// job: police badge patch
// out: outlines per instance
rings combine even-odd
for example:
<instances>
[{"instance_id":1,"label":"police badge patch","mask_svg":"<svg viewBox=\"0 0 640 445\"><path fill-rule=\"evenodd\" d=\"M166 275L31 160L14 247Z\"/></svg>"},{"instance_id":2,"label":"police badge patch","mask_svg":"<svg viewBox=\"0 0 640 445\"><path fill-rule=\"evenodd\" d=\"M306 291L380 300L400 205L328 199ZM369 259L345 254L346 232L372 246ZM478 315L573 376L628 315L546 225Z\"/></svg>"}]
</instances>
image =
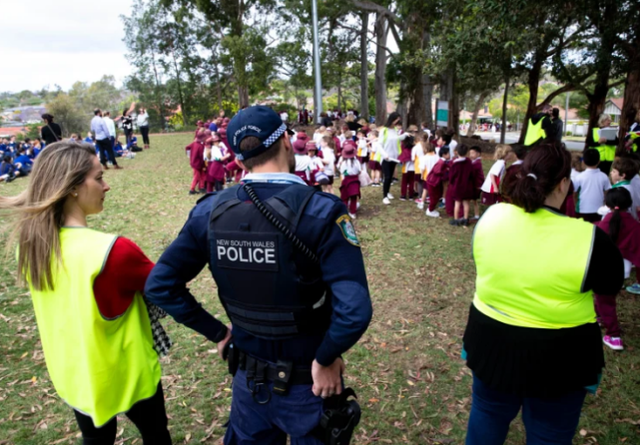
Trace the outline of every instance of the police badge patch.
<instances>
[{"instance_id":1,"label":"police badge patch","mask_svg":"<svg viewBox=\"0 0 640 445\"><path fill-rule=\"evenodd\" d=\"M347 215L343 215L335 221L339 227L344 237L348 242L357 247L361 246L356 234L355 229L352 223L351 218Z\"/></svg>"}]
</instances>

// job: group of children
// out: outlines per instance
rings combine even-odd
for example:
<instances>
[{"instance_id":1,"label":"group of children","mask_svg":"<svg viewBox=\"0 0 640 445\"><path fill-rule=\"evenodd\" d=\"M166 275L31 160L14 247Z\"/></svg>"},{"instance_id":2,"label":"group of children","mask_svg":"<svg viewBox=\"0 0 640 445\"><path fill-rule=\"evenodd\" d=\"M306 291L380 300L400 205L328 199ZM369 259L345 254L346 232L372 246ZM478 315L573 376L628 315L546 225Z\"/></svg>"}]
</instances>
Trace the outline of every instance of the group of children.
<instances>
[{"instance_id":1,"label":"group of children","mask_svg":"<svg viewBox=\"0 0 640 445\"><path fill-rule=\"evenodd\" d=\"M44 147L44 142L39 139L32 140L28 138L21 142L17 141L15 135L8 139L4 139L0 140L0 182L10 182L20 177L28 176L32 168L33 162L40 152Z\"/></svg>"},{"instance_id":2,"label":"group of children","mask_svg":"<svg viewBox=\"0 0 640 445\"><path fill-rule=\"evenodd\" d=\"M137 137L132 135L124 147L118 137L115 137L113 144L114 156L117 158L121 157L129 159L133 159L136 153L144 150L137 145ZM99 157L99 148L92 133L89 131L83 141L76 133L70 134L69 140L79 142L83 142L88 143L94 146L96 150L96 153Z\"/></svg>"}]
</instances>

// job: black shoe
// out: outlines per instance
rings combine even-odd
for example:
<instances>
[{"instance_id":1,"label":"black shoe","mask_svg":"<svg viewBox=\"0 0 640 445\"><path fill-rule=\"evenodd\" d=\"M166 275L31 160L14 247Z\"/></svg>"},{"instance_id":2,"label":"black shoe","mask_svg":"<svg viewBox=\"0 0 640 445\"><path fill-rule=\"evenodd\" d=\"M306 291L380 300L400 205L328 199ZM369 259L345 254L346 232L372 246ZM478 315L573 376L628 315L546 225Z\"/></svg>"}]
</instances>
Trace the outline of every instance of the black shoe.
<instances>
[{"instance_id":1,"label":"black shoe","mask_svg":"<svg viewBox=\"0 0 640 445\"><path fill-rule=\"evenodd\" d=\"M206 192L206 189L204 188L200 188L198 191L198 193L203 194L207 193Z\"/></svg>"},{"instance_id":2,"label":"black shoe","mask_svg":"<svg viewBox=\"0 0 640 445\"><path fill-rule=\"evenodd\" d=\"M460 221L456 219L453 219L453 218L449 220L449 224L453 226L458 226L460 225Z\"/></svg>"},{"instance_id":3,"label":"black shoe","mask_svg":"<svg viewBox=\"0 0 640 445\"><path fill-rule=\"evenodd\" d=\"M194 190L190 190L189 193L189 195L194 195L199 193Z\"/></svg>"},{"instance_id":4,"label":"black shoe","mask_svg":"<svg viewBox=\"0 0 640 445\"><path fill-rule=\"evenodd\" d=\"M16 178L16 176L10 176L12 177L8 177L5 181L7 183L9 183L15 180Z\"/></svg>"},{"instance_id":5,"label":"black shoe","mask_svg":"<svg viewBox=\"0 0 640 445\"><path fill-rule=\"evenodd\" d=\"M462 218L459 225L467 227L468 225L469 227L469 219Z\"/></svg>"}]
</instances>

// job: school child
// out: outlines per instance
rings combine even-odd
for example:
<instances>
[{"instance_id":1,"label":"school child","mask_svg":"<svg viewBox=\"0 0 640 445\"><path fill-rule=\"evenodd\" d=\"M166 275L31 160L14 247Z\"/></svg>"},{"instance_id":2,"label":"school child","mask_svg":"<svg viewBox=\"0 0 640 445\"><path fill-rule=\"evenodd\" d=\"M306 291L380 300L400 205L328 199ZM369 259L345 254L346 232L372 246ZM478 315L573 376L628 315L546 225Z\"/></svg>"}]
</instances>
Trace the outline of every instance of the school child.
<instances>
[{"instance_id":1,"label":"school child","mask_svg":"<svg viewBox=\"0 0 640 445\"><path fill-rule=\"evenodd\" d=\"M597 210L603 205L605 192L611 188L610 183L606 175L598 167L600 160L600 155L597 149L588 149L584 152L583 159L586 169L577 176L576 180L572 181L577 197L577 204L576 209L577 217L581 218L589 222L596 222L602 219Z\"/></svg>"},{"instance_id":2,"label":"school child","mask_svg":"<svg viewBox=\"0 0 640 445\"><path fill-rule=\"evenodd\" d=\"M308 185L312 185L311 180L311 161L308 155L306 144L307 140L298 138L293 144L293 149L295 157L295 170L294 174L300 178Z\"/></svg>"},{"instance_id":3,"label":"school child","mask_svg":"<svg viewBox=\"0 0 640 445\"><path fill-rule=\"evenodd\" d=\"M503 144L498 144L495 149L494 158L495 162L492 166L481 188L482 194L481 201L483 205L489 206L501 201L500 192L500 186L505 170L505 159L511 149L509 145Z\"/></svg>"},{"instance_id":4,"label":"school child","mask_svg":"<svg viewBox=\"0 0 640 445\"><path fill-rule=\"evenodd\" d=\"M42 149L42 145L40 139L34 139L33 143L29 152L29 155L31 159L36 159Z\"/></svg>"},{"instance_id":5,"label":"school child","mask_svg":"<svg viewBox=\"0 0 640 445\"><path fill-rule=\"evenodd\" d=\"M468 158L468 147L464 144L459 144L455 150L458 156L452 163L450 171L449 187L447 191L447 203L453 200L454 206L452 218L450 224L456 226L468 226L469 222L469 214L470 202L476 195L475 170L472 165L472 161Z\"/></svg>"},{"instance_id":6,"label":"school child","mask_svg":"<svg viewBox=\"0 0 640 445\"><path fill-rule=\"evenodd\" d=\"M511 190L510 184L517 180L517 174L520 170L527 152L525 145L516 145L512 147L510 152L505 159L506 162L512 162L506 169L504 177L501 186L502 193L501 196L504 201L509 203L511 202L510 198L505 191L507 190Z\"/></svg>"},{"instance_id":7,"label":"school child","mask_svg":"<svg viewBox=\"0 0 640 445\"><path fill-rule=\"evenodd\" d=\"M208 138L204 131L197 132L197 139L184 148L185 149L190 159L190 165L193 171L193 178L189 193L191 195L205 192L205 172L204 149L204 141ZM197 186L199 190L195 190Z\"/></svg>"},{"instance_id":8,"label":"school child","mask_svg":"<svg viewBox=\"0 0 640 445\"><path fill-rule=\"evenodd\" d=\"M8 183L13 181L19 174L12 162L12 158L10 154L5 154L3 158L2 163L0 163L0 182L6 182Z\"/></svg>"},{"instance_id":9,"label":"school child","mask_svg":"<svg viewBox=\"0 0 640 445\"><path fill-rule=\"evenodd\" d=\"M340 188L341 198L348 209L349 215L352 219L356 219L356 213L359 207L358 201L360 197L360 185L359 174L361 170L360 164L356 158L356 148L353 142L347 142L342 151L342 156L338 164L338 170L342 176L342 182Z\"/></svg>"},{"instance_id":10,"label":"school child","mask_svg":"<svg viewBox=\"0 0 640 445\"><path fill-rule=\"evenodd\" d=\"M93 136L91 132L88 132L86 138L85 137L84 142L94 145L94 141Z\"/></svg>"},{"instance_id":11,"label":"school child","mask_svg":"<svg viewBox=\"0 0 640 445\"><path fill-rule=\"evenodd\" d=\"M639 174L639 163L629 156L623 156L621 157L616 157L611 167L610 176L613 184L612 188L623 187L629 191L632 199L632 204L628 211L637 222L638 219L638 207L640 207L640 191L632 183L632 179Z\"/></svg>"},{"instance_id":12,"label":"school child","mask_svg":"<svg viewBox=\"0 0 640 445\"><path fill-rule=\"evenodd\" d=\"M582 171L584 171L584 167L582 159L582 154L578 152L572 152L571 174L570 178L572 182L564 204L564 211L563 213L570 217L577 217L576 212L576 193L574 186L574 182Z\"/></svg>"},{"instance_id":13,"label":"school child","mask_svg":"<svg viewBox=\"0 0 640 445\"><path fill-rule=\"evenodd\" d=\"M15 169L20 173L16 175L23 176L28 176L32 169L33 165L33 161L27 154L24 148L20 148L17 155L13 161Z\"/></svg>"},{"instance_id":14,"label":"school child","mask_svg":"<svg viewBox=\"0 0 640 445\"><path fill-rule=\"evenodd\" d=\"M321 145L322 159L324 166L324 172L328 178L327 184L323 186L323 191L329 193L333 194L333 186L335 173L336 161L336 156L334 151L335 145L334 139L330 136L327 135L322 137L320 144Z\"/></svg>"},{"instance_id":15,"label":"school child","mask_svg":"<svg viewBox=\"0 0 640 445\"><path fill-rule=\"evenodd\" d=\"M407 197L412 200L413 195L415 176L415 165L412 159L412 154L415 143L415 140L413 136L407 136L401 143L401 152L398 159L402 164L401 191L400 201L406 201Z\"/></svg>"},{"instance_id":16,"label":"school child","mask_svg":"<svg viewBox=\"0 0 640 445\"><path fill-rule=\"evenodd\" d=\"M418 204L422 203L421 197L425 188L421 173L421 163L426 154L425 144L428 144L428 136L424 133L417 137L417 141L412 150L411 155L415 170L414 177L415 191L414 189L415 201Z\"/></svg>"},{"instance_id":17,"label":"school child","mask_svg":"<svg viewBox=\"0 0 640 445\"><path fill-rule=\"evenodd\" d=\"M485 180L485 177L482 163L481 152L481 147L477 146L472 146L469 150L469 157L472 162L475 174L475 195L473 200L474 214L474 220L478 220L480 214L479 209L479 205L478 201L481 196L481 187Z\"/></svg>"},{"instance_id":18,"label":"school child","mask_svg":"<svg viewBox=\"0 0 640 445\"><path fill-rule=\"evenodd\" d=\"M435 210L437 205L443 194L444 186L449 176L449 165L448 161L450 158L449 147L442 147L440 150L441 156L436 156L438 159L434 166L430 169L426 178L426 184L429 197L429 204L425 214L431 217L439 218L440 216L439 212ZM434 153L436 147L432 146Z\"/></svg>"},{"instance_id":19,"label":"school child","mask_svg":"<svg viewBox=\"0 0 640 445\"><path fill-rule=\"evenodd\" d=\"M314 132L313 136L313 140L316 144L316 146L320 146L321 141L326 131L326 127L324 126L319 126Z\"/></svg>"},{"instance_id":20,"label":"school child","mask_svg":"<svg viewBox=\"0 0 640 445\"><path fill-rule=\"evenodd\" d=\"M605 199L606 205L610 210L603 220L594 223L607 233L618 247L625 261L625 274L627 277L632 263L636 267L636 271L640 270L640 223L633 218L628 211L632 205L632 199L628 190L623 187L616 187L607 192ZM616 305L616 295L603 295L594 293L596 310L601 324L606 331L602 341L605 345L614 350L623 350L623 344L621 338L621 331L618 321Z\"/></svg>"},{"instance_id":21,"label":"school child","mask_svg":"<svg viewBox=\"0 0 640 445\"><path fill-rule=\"evenodd\" d=\"M230 155L222 152L224 147L220 140L219 136L215 133L212 133L211 137L205 141L204 156L203 154L206 165L205 181L207 194L213 191L220 191L224 189L225 178L227 170L225 170L225 162L229 159Z\"/></svg>"},{"instance_id":22,"label":"school child","mask_svg":"<svg viewBox=\"0 0 640 445\"><path fill-rule=\"evenodd\" d=\"M428 176L434 167L441 159L436 153L436 145L431 142L425 142L427 154L422 158L420 166L421 175L425 185L420 201L417 205L418 209L423 210L425 202L430 202L431 196L427 197L428 191L427 182ZM434 206L438 204L437 201Z\"/></svg>"},{"instance_id":23,"label":"school child","mask_svg":"<svg viewBox=\"0 0 640 445\"><path fill-rule=\"evenodd\" d=\"M317 156L318 150L313 140L309 140L306 144L307 152L310 159L311 181L312 186L321 186L328 185L328 176L324 172L325 166L322 159Z\"/></svg>"},{"instance_id":24,"label":"school child","mask_svg":"<svg viewBox=\"0 0 640 445\"><path fill-rule=\"evenodd\" d=\"M143 151L143 149L138 146L137 143L137 138L136 136L132 136L129 140L126 146L126 150L127 150L134 153Z\"/></svg>"},{"instance_id":25,"label":"school child","mask_svg":"<svg viewBox=\"0 0 640 445\"><path fill-rule=\"evenodd\" d=\"M368 167L371 172L372 182L373 180L372 187L381 187L381 167L382 153L383 149L382 145L378 139L379 133L376 129L371 129L369 133L368 138L370 146L370 158Z\"/></svg>"},{"instance_id":26,"label":"school child","mask_svg":"<svg viewBox=\"0 0 640 445\"><path fill-rule=\"evenodd\" d=\"M363 169L366 169L369 159L369 155L368 148L369 144L365 136L365 132L361 129L362 130L357 131L356 136L357 154L357 158L361 165Z\"/></svg>"}]
</instances>

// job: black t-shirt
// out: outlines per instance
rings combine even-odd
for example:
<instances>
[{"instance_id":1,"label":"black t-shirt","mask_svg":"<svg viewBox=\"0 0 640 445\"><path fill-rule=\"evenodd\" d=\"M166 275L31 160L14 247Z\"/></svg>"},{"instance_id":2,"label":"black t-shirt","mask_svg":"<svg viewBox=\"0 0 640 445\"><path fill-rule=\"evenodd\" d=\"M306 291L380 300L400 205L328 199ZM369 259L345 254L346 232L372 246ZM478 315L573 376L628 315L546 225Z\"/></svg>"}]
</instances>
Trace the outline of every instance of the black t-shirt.
<instances>
[{"instance_id":1,"label":"black t-shirt","mask_svg":"<svg viewBox=\"0 0 640 445\"><path fill-rule=\"evenodd\" d=\"M56 123L52 122L51 124L46 124L42 127L41 132L41 136L47 145L54 143L61 140L62 136L61 127Z\"/></svg>"}]
</instances>

